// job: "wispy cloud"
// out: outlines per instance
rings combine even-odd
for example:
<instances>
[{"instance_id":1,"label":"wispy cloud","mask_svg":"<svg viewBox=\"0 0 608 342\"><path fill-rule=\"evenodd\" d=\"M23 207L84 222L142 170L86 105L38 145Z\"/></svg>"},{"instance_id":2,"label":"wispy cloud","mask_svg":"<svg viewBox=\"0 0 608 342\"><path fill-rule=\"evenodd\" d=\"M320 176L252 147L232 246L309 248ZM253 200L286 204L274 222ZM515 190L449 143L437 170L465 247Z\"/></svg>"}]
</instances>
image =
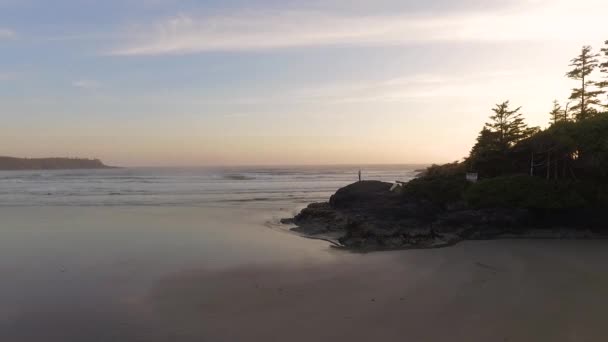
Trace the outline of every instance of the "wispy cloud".
<instances>
[{"instance_id":1,"label":"wispy cloud","mask_svg":"<svg viewBox=\"0 0 608 342\"><path fill-rule=\"evenodd\" d=\"M100 82L94 80L90 80L82 79L84 80L79 80L72 82L72 86L77 88L84 89L97 89L101 87L102 86Z\"/></svg>"},{"instance_id":2,"label":"wispy cloud","mask_svg":"<svg viewBox=\"0 0 608 342\"><path fill-rule=\"evenodd\" d=\"M270 12L252 12L220 17L195 17L183 14L148 26L134 27L127 31L128 40L121 46L112 50L111 55L142 55L183 54L210 51L260 50L308 46L405 44L415 42L442 41L489 41L580 40L580 36L599 40L599 35L605 32L604 16L608 8L608 3L597 0L583 0L576 3L563 0L540 6L528 6L523 10L503 10L487 13L450 13L437 16L403 14L364 16L346 16L306 11ZM584 25L578 25L579 17ZM576 15L584 12L584 16Z\"/></svg>"},{"instance_id":3,"label":"wispy cloud","mask_svg":"<svg viewBox=\"0 0 608 342\"><path fill-rule=\"evenodd\" d=\"M0 28L0 40L5 40L12 39L16 38L16 32L12 30L4 28Z\"/></svg>"},{"instance_id":4,"label":"wispy cloud","mask_svg":"<svg viewBox=\"0 0 608 342\"><path fill-rule=\"evenodd\" d=\"M510 84L526 71L502 70L494 70L492 71L482 71L469 74L465 76L458 76L442 74L418 74L373 81L368 80L341 82L301 89L291 94L294 98L321 101L325 103L398 102L418 101L428 99L479 96L491 95L497 85L504 84Z\"/></svg>"},{"instance_id":5,"label":"wispy cloud","mask_svg":"<svg viewBox=\"0 0 608 342\"><path fill-rule=\"evenodd\" d=\"M501 91L510 89L514 83L530 85L538 82L542 75L531 78L527 78L522 76L533 74L532 70L514 70L504 69L472 72L465 75L453 75L442 73L422 73L382 79L370 79L362 78L355 80L348 80L310 84L282 91L278 90L265 96L243 97L231 97L230 104L254 106L264 104L289 103L290 105L312 103L332 104L387 103L437 102L438 99L494 97ZM226 114L227 117L240 116L241 113Z\"/></svg>"}]
</instances>

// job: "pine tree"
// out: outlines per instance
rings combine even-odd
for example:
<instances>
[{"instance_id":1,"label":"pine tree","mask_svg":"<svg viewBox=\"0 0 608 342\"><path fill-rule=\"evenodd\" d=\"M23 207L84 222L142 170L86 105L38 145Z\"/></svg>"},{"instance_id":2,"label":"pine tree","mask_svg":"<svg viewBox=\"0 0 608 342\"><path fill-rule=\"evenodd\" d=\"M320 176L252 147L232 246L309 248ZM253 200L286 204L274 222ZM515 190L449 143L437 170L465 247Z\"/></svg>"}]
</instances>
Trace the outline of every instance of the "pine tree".
<instances>
[{"instance_id":1,"label":"pine tree","mask_svg":"<svg viewBox=\"0 0 608 342\"><path fill-rule=\"evenodd\" d=\"M549 114L551 119L551 124L554 124L561 121L565 121L565 115L567 115L565 111L566 110L563 110L561 106L557 100L554 100L553 104L553 108Z\"/></svg>"},{"instance_id":2,"label":"pine tree","mask_svg":"<svg viewBox=\"0 0 608 342\"><path fill-rule=\"evenodd\" d=\"M534 131L534 129L529 128L525 122L521 113L520 112L521 106L513 110L509 109L509 101L504 102L496 105L492 110L495 114L490 117L491 121L492 122L486 123L485 128L492 132L497 132L497 142L500 148L503 152L506 151L516 143L530 136Z\"/></svg>"},{"instance_id":3,"label":"pine tree","mask_svg":"<svg viewBox=\"0 0 608 342\"><path fill-rule=\"evenodd\" d=\"M499 145L499 134L496 132L484 127L477 137L477 141L470 153L470 156L475 157L483 156L485 154L493 152L496 152L500 150Z\"/></svg>"},{"instance_id":4,"label":"pine tree","mask_svg":"<svg viewBox=\"0 0 608 342\"><path fill-rule=\"evenodd\" d=\"M563 110L563 120L565 121L569 121L570 119L570 114L569 116L570 109L569 107L571 103L569 100L566 104L564 109Z\"/></svg>"},{"instance_id":5,"label":"pine tree","mask_svg":"<svg viewBox=\"0 0 608 342\"><path fill-rule=\"evenodd\" d=\"M603 52L604 62L600 64L600 70L603 76L603 77L602 81L597 84L598 86L605 94L608 93L608 40L606 40L605 43L605 48L604 46L601 50L602 54ZM608 109L608 99L607 102L603 104L603 106L607 111Z\"/></svg>"},{"instance_id":6,"label":"pine tree","mask_svg":"<svg viewBox=\"0 0 608 342\"><path fill-rule=\"evenodd\" d=\"M581 88L573 88L570 99L578 101L571 109L575 112L576 120L583 120L597 113L593 106L601 104L597 97L604 92L600 90L592 90L595 83L589 79L590 74L598 67L599 63L598 59L599 55L593 53L590 46L583 46L580 55L571 60L570 66L575 67L565 75L570 78L581 82Z\"/></svg>"}]
</instances>

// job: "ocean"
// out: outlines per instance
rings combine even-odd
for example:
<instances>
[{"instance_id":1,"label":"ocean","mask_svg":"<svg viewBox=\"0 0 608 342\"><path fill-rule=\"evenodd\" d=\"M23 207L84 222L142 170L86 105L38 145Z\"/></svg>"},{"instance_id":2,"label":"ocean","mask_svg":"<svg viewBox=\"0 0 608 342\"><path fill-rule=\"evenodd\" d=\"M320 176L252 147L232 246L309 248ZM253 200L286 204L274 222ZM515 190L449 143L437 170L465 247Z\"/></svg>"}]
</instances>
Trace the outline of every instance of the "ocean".
<instances>
[{"instance_id":1,"label":"ocean","mask_svg":"<svg viewBox=\"0 0 608 342\"><path fill-rule=\"evenodd\" d=\"M259 204L266 201L269 207L274 203L300 204L325 200L337 189L357 180L359 167L351 166L307 166L305 167L224 167L202 168L129 168L94 170L18 171L0 171L0 206L190 206ZM413 177L420 165L361 166L362 178L391 182L398 181L407 181Z\"/></svg>"}]
</instances>

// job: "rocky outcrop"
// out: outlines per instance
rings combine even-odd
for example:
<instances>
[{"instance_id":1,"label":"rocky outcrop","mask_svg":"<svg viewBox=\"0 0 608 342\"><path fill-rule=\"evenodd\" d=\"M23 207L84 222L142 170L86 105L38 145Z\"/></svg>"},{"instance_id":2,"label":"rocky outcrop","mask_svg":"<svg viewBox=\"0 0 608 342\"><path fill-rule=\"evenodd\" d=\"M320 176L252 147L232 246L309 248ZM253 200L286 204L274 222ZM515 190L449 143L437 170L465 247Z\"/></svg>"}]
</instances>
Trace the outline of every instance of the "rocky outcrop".
<instances>
[{"instance_id":1,"label":"rocky outcrop","mask_svg":"<svg viewBox=\"0 0 608 342\"><path fill-rule=\"evenodd\" d=\"M324 234L332 232L343 231L347 223L347 216L331 207L329 203L312 203L293 218L291 222L299 226L292 229L295 231L311 235Z\"/></svg>"},{"instance_id":2,"label":"rocky outcrop","mask_svg":"<svg viewBox=\"0 0 608 342\"><path fill-rule=\"evenodd\" d=\"M417 198L390 191L392 184L378 181L364 181L352 184L340 189L330 198L329 202L311 204L292 219L284 220L283 223L294 223L297 227L292 230L310 236L339 235L339 244L346 248L369 250L412 248L426 248L446 246L464 239L475 238L490 238L502 234L516 232L532 220L529 211L518 209L468 209L460 205L441 207Z\"/></svg>"}]
</instances>

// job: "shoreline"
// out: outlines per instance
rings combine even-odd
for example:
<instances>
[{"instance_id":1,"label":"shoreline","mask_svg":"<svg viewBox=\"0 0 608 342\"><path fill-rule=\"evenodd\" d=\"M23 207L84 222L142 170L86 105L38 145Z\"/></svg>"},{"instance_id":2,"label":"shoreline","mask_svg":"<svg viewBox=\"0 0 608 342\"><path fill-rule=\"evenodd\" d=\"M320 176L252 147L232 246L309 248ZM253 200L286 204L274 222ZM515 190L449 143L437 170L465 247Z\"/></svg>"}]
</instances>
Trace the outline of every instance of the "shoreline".
<instances>
[{"instance_id":1,"label":"shoreline","mask_svg":"<svg viewBox=\"0 0 608 342\"><path fill-rule=\"evenodd\" d=\"M447 248L468 241L487 241L510 240L543 240L550 241L554 240L565 241L579 241L602 240L608 240L608 234L598 234L591 236L584 234L580 236L557 236L553 234L544 235L528 234L519 235L515 234L505 234L493 237L465 238L451 240L444 243L440 243L429 245L412 245L397 247L373 247L371 248L351 247L343 245L337 239L326 236L317 236L293 231L294 227L288 230L297 236L308 239L324 241L330 243L331 248L357 253L383 252L428 249ZM547 229L546 233L552 232Z\"/></svg>"}]
</instances>

